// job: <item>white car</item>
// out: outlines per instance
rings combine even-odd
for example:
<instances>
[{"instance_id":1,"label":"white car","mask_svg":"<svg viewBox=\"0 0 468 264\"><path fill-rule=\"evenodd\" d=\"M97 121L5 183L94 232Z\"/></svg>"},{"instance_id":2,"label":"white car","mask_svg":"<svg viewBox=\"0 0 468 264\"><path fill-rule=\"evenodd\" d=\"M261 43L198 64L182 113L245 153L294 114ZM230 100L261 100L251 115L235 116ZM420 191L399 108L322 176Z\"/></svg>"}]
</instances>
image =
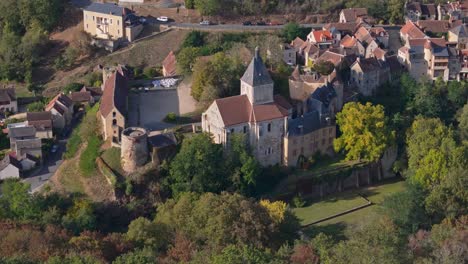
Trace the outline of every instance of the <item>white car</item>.
<instances>
[{"instance_id":1,"label":"white car","mask_svg":"<svg viewBox=\"0 0 468 264\"><path fill-rule=\"evenodd\" d=\"M211 25L211 22L206 20L205 21L201 21L200 24L201 25Z\"/></svg>"},{"instance_id":2,"label":"white car","mask_svg":"<svg viewBox=\"0 0 468 264\"><path fill-rule=\"evenodd\" d=\"M168 17L164 16L159 16L161 17L157 17L157 20L161 22L168 22L169 18L168 20Z\"/></svg>"}]
</instances>

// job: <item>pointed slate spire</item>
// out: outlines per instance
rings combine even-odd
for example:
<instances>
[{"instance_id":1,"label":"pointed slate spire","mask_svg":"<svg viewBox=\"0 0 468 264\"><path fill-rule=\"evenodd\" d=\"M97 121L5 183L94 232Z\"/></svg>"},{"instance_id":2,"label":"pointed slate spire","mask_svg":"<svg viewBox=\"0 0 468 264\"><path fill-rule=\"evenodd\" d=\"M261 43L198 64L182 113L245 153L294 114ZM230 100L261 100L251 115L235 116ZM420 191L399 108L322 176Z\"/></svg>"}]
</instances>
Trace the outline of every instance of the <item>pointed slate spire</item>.
<instances>
[{"instance_id":1,"label":"pointed slate spire","mask_svg":"<svg viewBox=\"0 0 468 264\"><path fill-rule=\"evenodd\" d=\"M273 82L268 71L265 66L260 55L260 51L258 47L256 47L255 50L255 54L247 69L241 79L241 81L242 81L248 84L253 87L268 84L272 84Z\"/></svg>"}]
</instances>

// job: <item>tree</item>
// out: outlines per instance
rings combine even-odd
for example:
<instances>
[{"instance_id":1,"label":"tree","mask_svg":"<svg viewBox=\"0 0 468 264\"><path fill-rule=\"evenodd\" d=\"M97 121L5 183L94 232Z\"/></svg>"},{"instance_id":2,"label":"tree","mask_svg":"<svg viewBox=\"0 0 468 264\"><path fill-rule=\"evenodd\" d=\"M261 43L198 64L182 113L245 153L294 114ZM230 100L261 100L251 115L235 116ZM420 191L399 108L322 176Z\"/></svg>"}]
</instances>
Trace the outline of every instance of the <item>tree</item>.
<instances>
[{"instance_id":1,"label":"tree","mask_svg":"<svg viewBox=\"0 0 468 264\"><path fill-rule=\"evenodd\" d=\"M447 93L447 97L448 99L453 105L456 109L462 108L464 104L468 101L468 83L464 81L458 82L459 81L448 82Z\"/></svg>"},{"instance_id":2,"label":"tree","mask_svg":"<svg viewBox=\"0 0 468 264\"><path fill-rule=\"evenodd\" d=\"M44 111L45 103L41 101L37 101L27 105L27 111L30 112L37 112Z\"/></svg>"},{"instance_id":3,"label":"tree","mask_svg":"<svg viewBox=\"0 0 468 264\"><path fill-rule=\"evenodd\" d=\"M403 22L404 8L404 3L406 3L402 0L390 0L388 3L388 10L390 18L389 19L390 23L391 23L395 24Z\"/></svg>"},{"instance_id":4,"label":"tree","mask_svg":"<svg viewBox=\"0 0 468 264\"><path fill-rule=\"evenodd\" d=\"M328 61L319 61L313 65L313 70L317 71L319 74L324 75L328 75L332 73L335 68L334 64L332 62Z\"/></svg>"},{"instance_id":5,"label":"tree","mask_svg":"<svg viewBox=\"0 0 468 264\"><path fill-rule=\"evenodd\" d=\"M336 151L347 150L346 159L349 160L363 159L369 161L377 161L382 155L387 148L393 144L394 136L394 132L389 130L386 124L383 107L379 105L374 106L370 103L363 104L352 102L345 105L342 111L336 115L337 123L342 131L342 135L334 141L334 147Z\"/></svg>"},{"instance_id":6,"label":"tree","mask_svg":"<svg viewBox=\"0 0 468 264\"><path fill-rule=\"evenodd\" d=\"M460 167L458 168L453 168L448 172L446 177L442 179L440 184L435 186L430 192L426 199L426 208L429 213L440 216L441 218L446 217L453 219L467 214L468 202L468 176L465 169Z\"/></svg>"},{"instance_id":7,"label":"tree","mask_svg":"<svg viewBox=\"0 0 468 264\"><path fill-rule=\"evenodd\" d=\"M293 254L292 254L290 259L292 264L318 264L319 262L319 258L315 252L313 247L309 244L303 243L296 243L293 250Z\"/></svg>"},{"instance_id":8,"label":"tree","mask_svg":"<svg viewBox=\"0 0 468 264\"><path fill-rule=\"evenodd\" d=\"M466 141L468 140L468 103L464 105L458 118L457 117L458 125L458 129L460 136L461 140Z\"/></svg>"},{"instance_id":9,"label":"tree","mask_svg":"<svg viewBox=\"0 0 468 264\"><path fill-rule=\"evenodd\" d=\"M292 22L290 22L285 25L284 25L282 34L285 39L288 43L295 39L295 38L300 36L301 32L300 26L298 23Z\"/></svg>"},{"instance_id":10,"label":"tree","mask_svg":"<svg viewBox=\"0 0 468 264\"><path fill-rule=\"evenodd\" d=\"M284 220L280 223L275 222L270 216L267 209L252 199L246 198L238 194L223 193L220 194L206 193L199 196L193 193L186 193L181 195L178 200L169 200L158 208L158 214L156 217L156 222L164 223L172 228L182 235L186 236L189 240L194 241L199 245L207 245L210 247L218 248L232 244L237 245L249 245L259 247L269 246L270 247L278 247L290 239L296 237L299 226L297 218L287 210ZM295 229L281 229L281 225L295 226Z\"/></svg>"},{"instance_id":11,"label":"tree","mask_svg":"<svg viewBox=\"0 0 468 264\"><path fill-rule=\"evenodd\" d=\"M177 55L177 64L179 68L181 73L187 74L191 73L197 57L200 56L200 48L190 47L186 47L188 48L182 48Z\"/></svg>"},{"instance_id":12,"label":"tree","mask_svg":"<svg viewBox=\"0 0 468 264\"><path fill-rule=\"evenodd\" d=\"M226 178L224 177L222 147L222 145L214 144L209 134L198 134L189 139L185 139L182 144L181 149L170 165L170 174L169 179L171 183L171 188L175 197L181 193L191 191L200 193L207 192L219 192L225 188L226 184Z\"/></svg>"},{"instance_id":13,"label":"tree","mask_svg":"<svg viewBox=\"0 0 468 264\"><path fill-rule=\"evenodd\" d=\"M207 34L203 32L197 31L190 31L185 38L182 44L183 49L184 48L189 47L200 47L204 45L205 43L205 37Z\"/></svg>"},{"instance_id":14,"label":"tree","mask_svg":"<svg viewBox=\"0 0 468 264\"><path fill-rule=\"evenodd\" d=\"M154 253L147 249L139 249L141 250L136 250L122 255L112 262L114 264L139 264L143 263L148 264L157 264L158 262Z\"/></svg>"},{"instance_id":15,"label":"tree","mask_svg":"<svg viewBox=\"0 0 468 264\"><path fill-rule=\"evenodd\" d=\"M203 15L214 15L218 14L218 13L221 8L221 1L217 0L194 0L196 9Z\"/></svg>"},{"instance_id":16,"label":"tree","mask_svg":"<svg viewBox=\"0 0 468 264\"><path fill-rule=\"evenodd\" d=\"M81 83L70 83L66 85L63 89L64 93L76 92L81 90L82 89L84 85Z\"/></svg>"},{"instance_id":17,"label":"tree","mask_svg":"<svg viewBox=\"0 0 468 264\"><path fill-rule=\"evenodd\" d=\"M384 217L375 221L364 227L358 230L351 235L349 240L341 242L333 248L333 252L331 258L331 263L367 264L376 263L388 264L409 263L407 257L405 248L403 244L405 240L400 237L398 228L387 218Z\"/></svg>"},{"instance_id":18,"label":"tree","mask_svg":"<svg viewBox=\"0 0 468 264\"><path fill-rule=\"evenodd\" d=\"M234 189L238 192L244 195L248 195L254 192L253 188L261 171L260 165L253 155L250 153L250 149L246 143L246 139L244 134L231 134L229 141L229 147L226 152L226 166L230 172L231 176L231 181Z\"/></svg>"},{"instance_id":19,"label":"tree","mask_svg":"<svg viewBox=\"0 0 468 264\"><path fill-rule=\"evenodd\" d=\"M126 236L129 240L133 241L140 247L151 248L155 250L163 250L168 245L170 240L169 238L171 234L169 230L164 224L151 222L151 221L143 217L139 217L131 222L128 228Z\"/></svg>"},{"instance_id":20,"label":"tree","mask_svg":"<svg viewBox=\"0 0 468 264\"><path fill-rule=\"evenodd\" d=\"M427 119L418 116L407 133L406 141L407 145L408 163L409 174L415 182L419 183L425 188L429 188L439 182L445 175L447 171L447 167L452 163L453 153L455 154L456 144L453 138L453 131L445 126L440 119L431 118Z\"/></svg>"},{"instance_id":21,"label":"tree","mask_svg":"<svg viewBox=\"0 0 468 264\"><path fill-rule=\"evenodd\" d=\"M211 263L214 264L267 264L272 262L273 256L269 253L251 246L241 246L229 245L222 250L221 254L215 255L212 259Z\"/></svg>"},{"instance_id":22,"label":"tree","mask_svg":"<svg viewBox=\"0 0 468 264\"><path fill-rule=\"evenodd\" d=\"M381 206L383 213L392 220L393 223L399 227L404 235L410 234L425 226L430 221L424 209L424 205L426 193L417 185L407 184L406 189L402 192L395 193L390 195L385 198Z\"/></svg>"},{"instance_id":23,"label":"tree","mask_svg":"<svg viewBox=\"0 0 468 264\"><path fill-rule=\"evenodd\" d=\"M32 195L30 195L29 192L30 185L16 180L10 179L6 179L1 186L0 207L0 218L5 218L23 220L31 220L38 219L41 213L39 205Z\"/></svg>"},{"instance_id":24,"label":"tree","mask_svg":"<svg viewBox=\"0 0 468 264\"><path fill-rule=\"evenodd\" d=\"M80 199L76 198L73 202L73 206L67 210L67 214L63 217L62 222L63 226L64 226L76 233L78 233L84 230L93 230L96 226L96 217L94 214L94 208L93 204L89 201L85 199Z\"/></svg>"}]
</instances>

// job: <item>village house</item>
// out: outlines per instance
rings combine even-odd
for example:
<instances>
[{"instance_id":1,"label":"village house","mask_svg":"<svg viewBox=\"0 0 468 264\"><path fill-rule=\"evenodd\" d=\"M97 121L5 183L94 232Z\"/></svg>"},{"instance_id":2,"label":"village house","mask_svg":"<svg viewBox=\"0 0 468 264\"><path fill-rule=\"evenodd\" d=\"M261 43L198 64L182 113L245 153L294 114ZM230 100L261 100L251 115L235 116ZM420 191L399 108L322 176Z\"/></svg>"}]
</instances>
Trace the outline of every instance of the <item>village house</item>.
<instances>
[{"instance_id":1,"label":"village house","mask_svg":"<svg viewBox=\"0 0 468 264\"><path fill-rule=\"evenodd\" d=\"M90 34L94 38L109 41L108 44L113 51L121 42L126 41L131 42L135 40L137 36L141 33L143 26L139 21L139 18L130 10L112 3L93 3L83 10L84 22L84 31Z\"/></svg>"},{"instance_id":2,"label":"village house","mask_svg":"<svg viewBox=\"0 0 468 264\"><path fill-rule=\"evenodd\" d=\"M60 93L52 99L45 108L45 111L51 112L52 116L52 121L53 127L58 129L62 129L71 124L73 114L73 106L74 108L73 102L69 97L62 93Z\"/></svg>"},{"instance_id":3,"label":"village house","mask_svg":"<svg viewBox=\"0 0 468 264\"><path fill-rule=\"evenodd\" d=\"M436 39L426 40L424 47L424 57L428 64L428 75L427 75L430 80L435 80L440 77L445 81L449 81L449 56L450 56L446 41L446 40L442 38L440 39Z\"/></svg>"},{"instance_id":4,"label":"village house","mask_svg":"<svg viewBox=\"0 0 468 264\"><path fill-rule=\"evenodd\" d=\"M463 80L467 81L468 79L468 49L466 49L461 51L460 52L459 56L460 66L460 70L456 79L459 81Z\"/></svg>"},{"instance_id":5,"label":"village house","mask_svg":"<svg viewBox=\"0 0 468 264\"><path fill-rule=\"evenodd\" d=\"M370 96L375 94L378 87L384 83L390 80L391 76L390 69L385 57L382 61L374 57L363 59L361 59L358 57L355 62L351 65L350 70L351 82L355 85L360 93L365 96Z\"/></svg>"},{"instance_id":6,"label":"village house","mask_svg":"<svg viewBox=\"0 0 468 264\"><path fill-rule=\"evenodd\" d=\"M171 50L165 59L163 60L162 65L163 76L166 77L175 76L177 73L177 63L175 55L173 51Z\"/></svg>"},{"instance_id":7,"label":"village house","mask_svg":"<svg viewBox=\"0 0 468 264\"><path fill-rule=\"evenodd\" d=\"M357 39L353 36L347 35L341 40L340 44L340 48L343 49L344 54L349 55L353 54L357 56L362 56L364 57L366 53L366 49L362 43Z\"/></svg>"},{"instance_id":8,"label":"village house","mask_svg":"<svg viewBox=\"0 0 468 264\"><path fill-rule=\"evenodd\" d=\"M438 19L441 20L460 20L467 16L466 11L468 11L468 2L466 1L447 1L447 3L443 3L438 5L437 7Z\"/></svg>"},{"instance_id":9,"label":"village house","mask_svg":"<svg viewBox=\"0 0 468 264\"><path fill-rule=\"evenodd\" d=\"M21 164L16 158L12 157L9 155L5 155L5 156L0 162L0 180L12 179L16 179L20 178L20 170L22 169Z\"/></svg>"},{"instance_id":10,"label":"village house","mask_svg":"<svg viewBox=\"0 0 468 264\"><path fill-rule=\"evenodd\" d=\"M408 20L405 25L401 28L400 33L400 38L404 43L406 46L410 39L416 39L429 38L421 30L410 20Z\"/></svg>"},{"instance_id":11,"label":"village house","mask_svg":"<svg viewBox=\"0 0 468 264\"><path fill-rule=\"evenodd\" d=\"M365 52L364 57L367 58L371 57L375 49L379 47L379 43L374 39L369 31L364 27L360 27L353 36L363 44L361 45L365 48Z\"/></svg>"},{"instance_id":12,"label":"village house","mask_svg":"<svg viewBox=\"0 0 468 264\"><path fill-rule=\"evenodd\" d=\"M322 30L327 30L331 32L334 37L335 40L336 38L339 42L340 41L347 35L353 36L356 31L359 25L361 25L365 23L352 22L348 22L346 23L329 23L323 26Z\"/></svg>"},{"instance_id":13,"label":"village house","mask_svg":"<svg viewBox=\"0 0 468 264\"><path fill-rule=\"evenodd\" d=\"M450 21L446 20L420 20L416 22L416 24L427 36L434 37L441 37L445 35L451 26L451 25Z\"/></svg>"},{"instance_id":14,"label":"village house","mask_svg":"<svg viewBox=\"0 0 468 264\"><path fill-rule=\"evenodd\" d=\"M296 64L300 64L304 65L308 67L312 67L313 66L313 62L319 57L320 53L320 49L315 45L307 41L305 41L298 37L295 37L297 38L293 40L290 45L294 50L296 53Z\"/></svg>"},{"instance_id":15,"label":"village house","mask_svg":"<svg viewBox=\"0 0 468 264\"><path fill-rule=\"evenodd\" d=\"M202 130L211 134L215 143L228 147L230 135L237 133L244 134L253 152L253 154L262 166L281 164L283 149L282 139L287 129L287 123L290 116L290 105L282 97L273 95L273 82L259 54L259 49L256 47L255 55L241 79L241 94L239 95L215 100L207 110L202 115Z\"/></svg>"},{"instance_id":16,"label":"village house","mask_svg":"<svg viewBox=\"0 0 468 264\"><path fill-rule=\"evenodd\" d=\"M95 99L94 98L89 91L80 91L76 92L71 92L69 96L75 106L84 105L92 105L95 103Z\"/></svg>"},{"instance_id":17,"label":"village house","mask_svg":"<svg viewBox=\"0 0 468 264\"><path fill-rule=\"evenodd\" d=\"M316 61L316 62L327 61L332 63L335 67L335 68L339 68L339 67L344 60L345 58L345 56L336 52L330 51L332 50L326 50Z\"/></svg>"},{"instance_id":18,"label":"village house","mask_svg":"<svg viewBox=\"0 0 468 264\"><path fill-rule=\"evenodd\" d=\"M354 22L358 21L359 18L364 19L366 19L368 17L368 13L366 8L348 8L346 9L342 9L339 15L339 22L342 23Z\"/></svg>"},{"instance_id":19,"label":"village house","mask_svg":"<svg viewBox=\"0 0 468 264\"><path fill-rule=\"evenodd\" d=\"M36 132L36 137L43 139L49 139L53 138L53 131L52 116L51 112L45 111L41 111L43 112L30 112L26 113L26 117L27 123L28 126L32 126L35 128Z\"/></svg>"},{"instance_id":20,"label":"village house","mask_svg":"<svg viewBox=\"0 0 468 264\"><path fill-rule=\"evenodd\" d=\"M336 44L338 40L334 39L330 31L326 30L316 30L312 29L312 31L308 34L307 39L307 41L313 44L314 44L321 49L327 49L331 47L332 45Z\"/></svg>"},{"instance_id":21,"label":"village house","mask_svg":"<svg viewBox=\"0 0 468 264\"><path fill-rule=\"evenodd\" d=\"M16 157L21 157L27 154L31 155L38 158L42 157L42 152L41 145L42 147L41 139L36 136L36 130L33 126L25 125L20 125L16 126L8 127L8 135L10 139L10 146L11 150L15 153Z\"/></svg>"},{"instance_id":22,"label":"village house","mask_svg":"<svg viewBox=\"0 0 468 264\"><path fill-rule=\"evenodd\" d=\"M3 88L1 89L0 90L0 112L4 112L3 113L7 112L16 113L18 110L18 105L17 101L15 88Z\"/></svg>"},{"instance_id":23,"label":"village house","mask_svg":"<svg viewBox=\"0 0 468 264\"><path fill-rule=\"evenodd\" d=\"M414 1L409 3L405 1L405 16L406 20L411 20L409 21L415 22L419 20L436 20L437 18L437 12L435 4L423 4L419 2L414 2Z\"/></svg>"},{"instance_id":24,"label":"village house","mask_svg":"<svg viewBox=\"0 0 468 264\"><path fill-rule=\"evenodd\" d=\"M99 110L104 134L104 140L111 140L112 145L119 146L121 141L121 136L122 132L125 128L127 115L128 104L127 100L128 94L128 80L119 71L115 71L104 83L104 89Z\"/></svg>"},{"instance_id":25,"label":"village house","mask_svg":"<svg viewBox=\"0 0 468 264\"><path fill-rule=\"evenodd\" d=\"M448 32L448 42L452 43L456 43L456 48L462 50L467 49L468 47L468 31L467 26L464 24L451 28Z\"/></svg>"},{"instance_id":26,"label":"village house","mask_svg":"<svg viewBox=\"0 0 468 264\"><path fill-rule=\"evenodd\" d=\"M83 86L83 88L79 91L82 92L89 92L90 94L93 98L94 102L98 102L102 96L103 92L101 87L91 87Z\"/></svg>"}]
</instances>

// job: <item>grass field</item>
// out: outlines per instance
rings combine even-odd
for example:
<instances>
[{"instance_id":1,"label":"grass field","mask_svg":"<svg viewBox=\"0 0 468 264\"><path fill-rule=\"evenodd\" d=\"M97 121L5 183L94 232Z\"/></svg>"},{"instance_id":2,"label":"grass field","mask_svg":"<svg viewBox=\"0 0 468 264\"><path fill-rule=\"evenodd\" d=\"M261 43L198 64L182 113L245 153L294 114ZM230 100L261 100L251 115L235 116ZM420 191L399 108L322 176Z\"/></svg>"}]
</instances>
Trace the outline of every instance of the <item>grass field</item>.
<instances>
[{"instance_id":1,"label":"grass field","mask_svg":"<svg viewBox=\"0 0 468 264\"><path fill-rule=\"evenodd\" d=\"M58 180L62 186L67 192L72 193L79 193L84 194L85 192L83 184L81 180L81 175L79 171L78 164L77 160L68 160L70 161L65 161L62 165L62 170L61 170L59 175Z\"/></svg>"},{"instance_id":2,"label":"grass field","mask_svg":"<svg viewBox=\"0 0 468 264\"><path fill-rule=\"evenodd\" d=\"M121 166L120 159L120 157L121 153L120 148L113 147L108 149L107 149L102 153L101 157L104 161L113 171L115 173L122 175L124 175L124 172Z\"/></svg>"},{"instance_id":3,"label":"grass field","mask_svg":"<svg viewBox=\"0 0 468 264\"><path fill-rule=\"evenodd\" d=\"M313 236L321 232L334 236L339 239L345 236L345 232L351 230L359 225L367 223L379 216L379 205L384 199L387 196L394 193L403 191L405 187L404 181L398 181L396 182L389 182L378 185L343 193L328 199L315 203L303 208L294 209L294 211L301 221L303 225L317 220L324 217L332 215L338 212L353 208L353 207L365 204L365 200L358 196L359 192L375 204L369 207L335 218L329 220L303 229L308 235Z\"/></svg>"}]
</instances>

